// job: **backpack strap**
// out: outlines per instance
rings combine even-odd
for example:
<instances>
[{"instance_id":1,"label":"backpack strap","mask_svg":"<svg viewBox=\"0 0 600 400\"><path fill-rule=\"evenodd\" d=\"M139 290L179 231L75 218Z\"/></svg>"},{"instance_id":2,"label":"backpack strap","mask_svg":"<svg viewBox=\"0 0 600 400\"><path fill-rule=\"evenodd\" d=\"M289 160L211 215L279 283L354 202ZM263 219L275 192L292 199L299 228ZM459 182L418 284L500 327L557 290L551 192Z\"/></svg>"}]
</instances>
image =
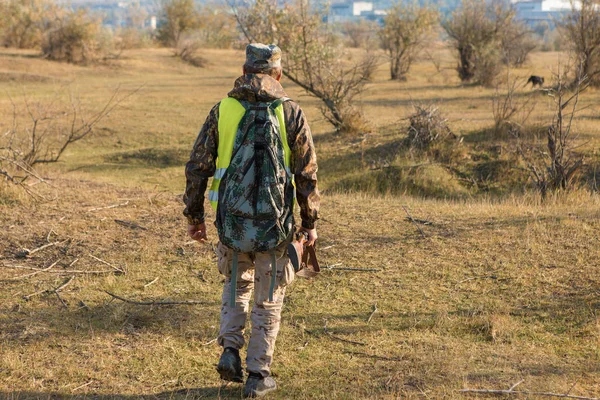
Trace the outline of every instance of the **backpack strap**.
<instances>
[{"instance_id":1,"label":"backpack strap","mask_svg":"<svg viewBox=\"0 0 600 400\"><path fill-rule=\"evenodd\" d=\"M271 254L271 279L269 293L269 302L273 302L274 293L276 281L277 267L277 257L275 251L273 251L269 254Z\"/></svg>"},{"instance_id":2,"label":"backpack strap","mask_svg":"<svg viewBox=\"0 0 600 400\"><path fill-rule=\"evenodd\" d=\"M238 251L234 251L233 254L232 268L230 282L230 300L229 304L231 308L236 308L237 284L238 261Z\"/></svg>"},{"instance_id":3,"label":"backpack strap","mask_svg":"<svg viewBox=\"0 0 600 400\"><path fill-rule=\"evenodd\" d=\"M278 107L285 102L290 101L291 101L291 99L287 97L281 97L283 98L279 98L270 103L269 108L272 108L270 109L274 110Z\"/></svg>"}]
</instances>

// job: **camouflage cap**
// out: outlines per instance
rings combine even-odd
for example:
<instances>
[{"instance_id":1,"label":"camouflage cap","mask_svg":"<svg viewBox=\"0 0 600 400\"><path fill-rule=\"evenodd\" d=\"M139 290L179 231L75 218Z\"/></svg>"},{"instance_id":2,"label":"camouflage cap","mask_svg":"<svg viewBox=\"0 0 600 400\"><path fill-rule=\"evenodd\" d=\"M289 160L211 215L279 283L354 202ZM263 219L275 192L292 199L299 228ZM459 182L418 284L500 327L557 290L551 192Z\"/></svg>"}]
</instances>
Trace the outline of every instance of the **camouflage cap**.
<instances>
[{"instance_id":1,"label":"camouflage cap","mask_svg":"<svg viewBox=\"0 0 600 400\"><path fill-rule=\"evenodd\" d=\"M257 43L253 43L246 46L246 58L245 65L257 69L263 69L277 67L281 67L281 49L277 46L272 44L268 45Z\"/></svg>"}]
</instances>

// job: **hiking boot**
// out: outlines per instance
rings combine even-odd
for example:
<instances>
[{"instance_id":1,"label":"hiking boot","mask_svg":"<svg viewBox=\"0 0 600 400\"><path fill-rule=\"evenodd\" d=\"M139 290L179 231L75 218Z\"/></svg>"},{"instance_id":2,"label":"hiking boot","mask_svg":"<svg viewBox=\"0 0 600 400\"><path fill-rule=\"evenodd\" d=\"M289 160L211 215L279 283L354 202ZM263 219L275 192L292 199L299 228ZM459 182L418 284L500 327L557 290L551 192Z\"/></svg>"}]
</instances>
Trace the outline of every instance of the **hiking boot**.
<instances>
[{"instance_id":1,"label":"hiking boot","mask_svg":"<svg viewBox=\"0 0 600 400\"><path fill-rule=\"evenodd\" d=\"M220 358L219 362L217 366L217 370L222 380L243 383L243 374L241 362L241 359L239 355L239 350L227 346L224 350Z\"/></svg>"},{"instance_id":2,"label":"hiking boot","mask_svg":"<svg viewBox=\"0 0 600 400\"><path fill-rule=\"evenodd\" d=\"M262 375L252 372L250 372L244 388L244 397L248 398L252 398L263 397L268 393L275 390L277 387L275 380L271 376L263 377Z\"/></svg>"}]
</instances>

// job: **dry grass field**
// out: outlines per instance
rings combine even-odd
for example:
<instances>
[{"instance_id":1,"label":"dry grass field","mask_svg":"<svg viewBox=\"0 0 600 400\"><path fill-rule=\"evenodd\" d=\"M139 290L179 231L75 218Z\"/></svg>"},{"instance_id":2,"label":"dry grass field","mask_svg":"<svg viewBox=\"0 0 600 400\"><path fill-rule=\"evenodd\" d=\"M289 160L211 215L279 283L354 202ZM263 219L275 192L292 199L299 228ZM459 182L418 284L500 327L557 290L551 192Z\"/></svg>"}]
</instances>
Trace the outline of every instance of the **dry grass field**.
<instances>
[{"instance_id":1,"label":"dry grass field","mask_svg":"<svg viewBox=\"0 0 600 400\"><path fill-rule=\"evenodd\" d=\"M364 139L335 136L318 111L319 103L286 80L283 88L307 110L318 150L323 201L319 230L322 265L375 269L363 272L327 269L315 280L298 280L289 288L273 368L280 388L269 399L390 399L394 398L473 399L486 396L459 392L462 388L505 389L522 380L520 390L600 397L600 199L588 186L541 201L516 156L511 139L491 136L493 89L459 85L451 55L440 50L441 73L425 60L415 65L407 82L390 82L383 63L360 100L374 131ZM13 97L24 124L23 97L42 102L69 91L80 95L84 110L96 111L119 85L123 91L141 89L99 125L96 134L70 147L61 162L38 169L52 184L34 186L47 200L35 203L15 187L0 187L0 399L160 399L241 398L240 385L222 385L214 368L221 350L216 344L221 280L211 246L189 242L182 215L183 167L195 136L211 106L226 94L239 72L244 52L207 50L210 65L202 70L184 65L162 48L126 52L122 58L94 68L47 62L27 52L0 50L0 133L10 127ZM462 145L440 150L450 160L446 165L431 153L417 154L401 147L413 104L436 103L454 131L464 137ZM586 178L595 179L600 141L600 93L592 89L581 98L584 109L575 121L582 153L586 154ZM563 54L538 52L515 76L544 75L548 78ZM532 125L547 125L552 112L549 99L538 92ZM191 305L134 305L111 297L105 291L139 302L196 301ZM407 221L403 205L418 222ZM519 88L519 96L530 95L530 88ZM27 256L25 249L31 250L53 244ZM54 267L45 272L29 269ZM216 242L214 229L208 239Z\"/></svg>"}]
</instances>

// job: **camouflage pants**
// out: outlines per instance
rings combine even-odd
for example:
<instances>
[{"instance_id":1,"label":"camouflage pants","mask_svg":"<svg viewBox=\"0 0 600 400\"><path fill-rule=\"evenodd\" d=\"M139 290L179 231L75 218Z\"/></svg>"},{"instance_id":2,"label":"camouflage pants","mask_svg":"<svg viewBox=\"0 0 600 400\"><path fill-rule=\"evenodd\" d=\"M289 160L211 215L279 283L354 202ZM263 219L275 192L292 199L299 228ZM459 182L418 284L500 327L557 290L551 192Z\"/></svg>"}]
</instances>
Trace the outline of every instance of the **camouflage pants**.
<instances>
[{"instance_id":1,"label":"camouflage pants","mask_svg":"<svg viewBox=\"0 0 600 400\"><path fill-rule=\"evenodd\" d=\"M220 243L217 247L219 272L226 276L222 297L220 328L218 342L221 346L241 349L244 345L244 333L250 300L254 289L254 303L251 313L251 322L252 328L247 350L246 365L247 370L269 376L276 339L280 326L280 315L286 288L294 279L294 272L293 267L287 255L287 242L275 249L277 257L277 266L276 283L272 302L269 301L269 292L272 272L271 253L238 253L238 266L236 296L236 307L230 307L231 273L232 267L233 251Z\"/></svg>"}]
</instances>

